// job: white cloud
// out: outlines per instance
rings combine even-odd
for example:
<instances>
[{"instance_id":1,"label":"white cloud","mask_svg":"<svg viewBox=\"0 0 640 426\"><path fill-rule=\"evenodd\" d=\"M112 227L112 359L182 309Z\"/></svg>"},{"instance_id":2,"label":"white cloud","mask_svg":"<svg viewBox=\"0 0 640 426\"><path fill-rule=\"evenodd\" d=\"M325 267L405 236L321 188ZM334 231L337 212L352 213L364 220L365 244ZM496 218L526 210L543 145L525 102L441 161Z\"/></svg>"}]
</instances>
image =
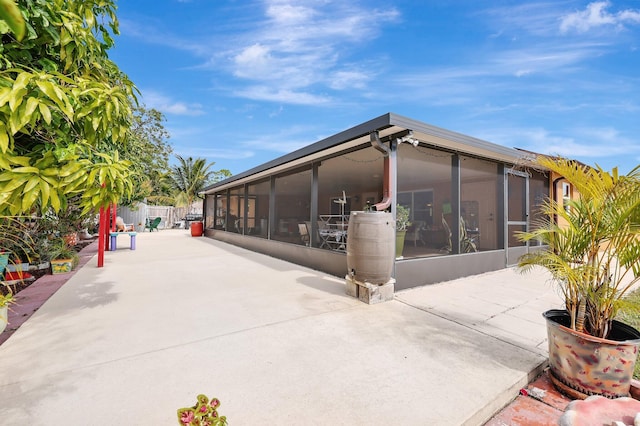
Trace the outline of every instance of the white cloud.
<instances>
[{"instance_id":1,"label":"white cloud","mask_svg":"<svg viewBox=\"0 0 640 426\"><path fill-rule=\"evenodd\" d=\"M203 35L195 37L174 33L153 21L121 19L124 34L155 43L190 52L195 56L205 60L196 68L213 70L216 74L226 73L237 78L233 80L233 87L251 86L229 91L237 96L260 100L299 104L313 104L329 102L330 97L318 91L323 90L343 91L355 88L362 89L378 72L379 67L369 59L369 66L356 70L350 65L344 65L345 61L358 54L362 45L372 43L390 23L399 22L401 13L395 8L374 9L360 1L346 2L339 0L259 0L255 3L238 5L246 18L227 21L223 28L217 27ZM176 105L176 113L188 111L187 105ZM184 67L195 68L187 62Z\"/></svg>"},{"instance_id":2,"label":"white cloud","mask_svg":"<svg viewBox=\"0 0 640 426\"><path fill-rule=\"evenodd\" d=\"M315 130L309 126L294 125L287 128L281 129L271 134L239 142L240 145L248 149L284 153L289 153L306 146L317 141L312 139L311 133Z\"/></svg>"},{"instance_id":3,"label":"white cloud","mask_svg":"<svg viewBox=\"0 0 640 426\"><path fill-rule=\"evenodd\" d=\"M307 105L319 105L328 104L331 100L328 96L316 95L306 92L275 88L264 86L252 86L247 88L234 91L235 95L255 100L278 102L290 104Z\"/></svg>"},{"instance_id":4,"label":"white cloud","mask_svg":"<svg viewBox=\"0 0 640 426\"><path fill-rule=\"evenodd\" d=\"M350 3L338 1L308 1L301 5L291 0L265 0L265 19L257 25L257 31L246 33L244 42L225 54L232 58L232 73L236 76L259 83L267 83L271 88L268 96L260 95L259 99L298 103L317 103L318 99L329 100L326 96L305 94L301 97L299 92L308 92L312 85L325 86L334 90L342 90L354 87L362 87L372 78L363 71L356 71L344 67L340 62L350 54L350 48L361 43L368 43L379 35L381 24L395 21L400 17L396 9L378 10L363 9ZM249 94L256 100L254 89L235 92L240 95Z\"/></svg>"},{"instance_id":5,"label":"white cloud","mask_svg":"<svg viewBox=\"0 0 640 426\"><path fill-rule=\"evenodd\" d=\"M610 27L623 28L625 24L636 24L640 23L640 10L627 9L616 13L609 13L607 10L611 4L609 1L599 1L588 4L584 10L574 12L563 17L560 24L560 32L567 33L573 30L578 33L586 33L592 29L605 26Z\"/></svg>"},{"instance_id":6,"label":"white cloud","mask_svg":"<svg viewBox=\"0 0 640 426\"><path fill-rule=\"evenodd\" d=\"M364 72L353 70L344 70L342 71L338 71L329 76L329 80L328 83L330 88L337 90L342 90L350 88L355 88L360 89L365 87L367 82L372 79L372 76Z\"/></svg>"},{"instance_id":7,"label":"white cloud","mask_svg":"<svg viewBox=\"0 0 640 426\"><path fill-rule=\"evenodd\" d=\"M267 4L266 15L273 20L282 24L303 24L315 15L315 11L308 7L288 4L285 2L272 2L272 4Z\"/></svg>"},{"instance_id":8,"label":"white cloud","mask_svg":"<svg viewBox=\"0 0 640 426\"><path fill-rule=\"evenodd\" d=\"M486 10L482 13L490 18L487 24L494 27L493 32L487 37L492 38L506 37L512 41L520 40L522 33L543 37L557 34L557 26L558 16L560 12L558 2L528 2L526 3L502 7L494 7Z\"/></svg>"},{"instance_id":9,"label":"white cloud","mask_svg":"<svg viewBox=\"0 0 640 426\"><path fill-rule=\"evenodd\" d=\"M595 160L619 156L640 154L640 145L621 134L618 130L608 127L589 128L583 127L563 130L562 134L550 131L544 128L497 128L477 133L488 140L502 145L521 148L543 154L557 155L574 158L583 158Z\"/></svg>"},{"instance_id":10,"label":"white cloud","mask_svg":"<svg viewBox=\"0 0 640 426\"><path fill-rule=\"evenodd\" d=\"M148 107L156 109L166 114L193 116L203 115L205 112L202 105L198 103L188 103L171 99L171 98L153 90L145 90L142 97L144 102Z\"/></svg>"}]
</instances>

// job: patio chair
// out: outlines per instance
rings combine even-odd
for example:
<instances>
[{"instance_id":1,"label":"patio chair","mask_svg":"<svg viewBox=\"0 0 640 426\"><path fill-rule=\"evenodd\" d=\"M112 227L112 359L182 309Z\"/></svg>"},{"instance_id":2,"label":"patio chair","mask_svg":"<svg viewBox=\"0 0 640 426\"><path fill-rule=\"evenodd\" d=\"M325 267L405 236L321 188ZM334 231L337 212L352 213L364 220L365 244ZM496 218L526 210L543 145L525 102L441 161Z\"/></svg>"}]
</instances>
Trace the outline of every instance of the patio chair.
<instances>
[{"instance_id":1,"label":"patio chair","mask_svg":"<svg viewBox=\"0 0 640 426\"><path fill-rule=\"evenodd\" d=\"M311 245L310 244L310 237L306 223L298 223L299 232L302 242L307 246Z\"/></svg>"},{"instance_id":2,"label":"patio chair","mask_svg":"<svg viewBox=\"0 0 640 426\"><path fill-rule=\"evenodd\" d=\"M476 245L473 239L468 236L464 220L460 217L459 241L460 243L460 252L463 253L477 252L478 250ZM447 253L452 253L452 233L450 228L443 214L442 221L443 227L445 231L446 245L440 250Z\"/></svg>"},{"instance_id":3,"label":"patio chair","mask_svg":"<svg viewBox=\"0 0 640 426\"><path fill-rule=\"evenodd\" d=\"M445 242L446 240L445 246L441 247L441 251L448 253L451 253L452 249L452 239L451 241L452 235L451 230L443 214L442 217L442 223L445 234Z\"/></svg>"},{"instance_id":4,"label":"patio chair","mask_svg":"<svg viewBox=\"0 0 640 426\"><path fill-rule=\"evenodd\" d=\"M145 229L149 229L151 233L154 229L158 232L158 225L159 225L161 221L161 217L157 217L152 220L151 221L148 217L146 220L145 227Z\"/></svg>"},{"instance_id":5,"label":"patio chair","mask_svg":"<svg viewBox=\"0 0 640 426\"><path fill-rule=\"evenodd\" d=\"M414 247L417 247L417 243L419 242L425 245L422 235L423 230L425 225L425 221L414 221L411 226L407 230L407 232L405 237L405 241L412 242L414 243Z\"/></svg>"}]
</instances>

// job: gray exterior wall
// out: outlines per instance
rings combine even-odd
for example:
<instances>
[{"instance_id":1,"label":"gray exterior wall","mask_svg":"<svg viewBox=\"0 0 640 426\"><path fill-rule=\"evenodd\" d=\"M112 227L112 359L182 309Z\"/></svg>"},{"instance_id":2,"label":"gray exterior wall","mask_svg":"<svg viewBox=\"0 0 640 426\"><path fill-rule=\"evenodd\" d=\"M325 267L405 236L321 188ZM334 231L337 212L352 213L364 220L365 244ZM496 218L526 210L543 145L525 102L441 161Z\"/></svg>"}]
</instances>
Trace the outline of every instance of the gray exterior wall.
<instances>
[{"instance_id":1,"label":"gray exterior wall","mask_svg":"<svg viewBox=\"0 0 640 426\"><path fill-rule=\"evenodd\" d=\"M500 250L492 251L427 258L396 260L395 265L396 291L445 281L497 270L505 268L505 250ZM325 250L280 242L209 229L205 231L205 236L229 243L250 250L288 261L338 277L344 277L347 273L347 265L346 254Z\"/></svg>"}]
</instances>

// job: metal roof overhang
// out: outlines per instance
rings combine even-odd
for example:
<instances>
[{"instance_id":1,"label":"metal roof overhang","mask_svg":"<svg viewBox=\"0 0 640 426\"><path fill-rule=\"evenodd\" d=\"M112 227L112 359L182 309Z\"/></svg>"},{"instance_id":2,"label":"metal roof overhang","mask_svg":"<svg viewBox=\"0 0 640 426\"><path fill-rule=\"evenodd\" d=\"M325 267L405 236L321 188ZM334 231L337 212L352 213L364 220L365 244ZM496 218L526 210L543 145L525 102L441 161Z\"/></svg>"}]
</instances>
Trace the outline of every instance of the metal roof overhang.
<instances>
[{"instance_id":1,"label":"metal roof overhang","mask_svg":"<svg viewBox=\"0 0 640 426\"><path fill-rule=\"evenodd\" d=\"M212 193L272 175L351 148L370 143L370 133L378 130L380 139L409 130L413 131L412 137L426 144L464 154L515 164L526 155L523 152L434 126L391 113L383 115L295 151L212 185L204 189L201 193L208 194Z\"/></svg>"}]
</instances>

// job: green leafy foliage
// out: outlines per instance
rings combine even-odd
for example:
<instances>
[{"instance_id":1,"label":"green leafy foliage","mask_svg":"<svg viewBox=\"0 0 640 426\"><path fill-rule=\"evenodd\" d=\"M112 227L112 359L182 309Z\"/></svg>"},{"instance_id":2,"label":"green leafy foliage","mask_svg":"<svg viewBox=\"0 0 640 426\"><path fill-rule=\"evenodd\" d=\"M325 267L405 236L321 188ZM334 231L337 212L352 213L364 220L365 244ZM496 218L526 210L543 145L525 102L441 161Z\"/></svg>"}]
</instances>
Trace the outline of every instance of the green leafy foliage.
<instances>
[{"instance_id":1,"label":"green leafy foliage","mask_svg":"<svg viewBox=\"0 0 640 426\"><path fill-rule=\"evenodd\" d=\"M126 205L134 204L146 198L151 201L161 200L172 204L169 159L172 149L168 142L169 134L163 126L165 119L160 111L140 105L133 108L132 123L127 144L121 153L123 158L130 161L135 172L134 177L133 190L129 198L120 203Z\"/></svg>"},{"instance_id":2,"label":"green leafy foliage","mask_svg":"<svg viewBox=\"0 0 640 426\"><path fill-rule=\"evenodd\" d=\"M411 225L410 218L410 209L400 204L396 204L396 231L403 231L407 229Z\"/></svg>"},{"instance_id":3,"label":"green leafy foliage","mask_svg":"<svg viewBox=\"0 0 640 426\"><path fill-rule=\"evenodd\" d=\"M201 158L193 159L192 157L184 158L179 155L176 155L179 164L172 167L171 182L173 188L175 192L176 205L181 206L191 206L196 199L200 198L198 194L204 189L206 185L212 182L213 180L222 176L229 176L232 174L227 170L214 171L209 169L216 163L207 163L205 159Z\"/></svg>"},{"instance_id":4,"label":"green leafy foliage","mask_svg":"<svg viewBox=\"0 0 640 426\"><path fill-rule=\"evenodd\" d=\"M117 34L116 5L111 0L21 0L19 4L26 26L26 35L22 42L4 36L0 52L0 213L12 214L29 213L35 208L59 210L65 206L67 197L82 193L82 205L87 211L95 210L128 195L133 189L131 163L119 156L118 151L126 148L131 117L131 105L135 98L135 87L108 57L107 51L113 44L112 34Z\"/></svg>"}]
</instances>

